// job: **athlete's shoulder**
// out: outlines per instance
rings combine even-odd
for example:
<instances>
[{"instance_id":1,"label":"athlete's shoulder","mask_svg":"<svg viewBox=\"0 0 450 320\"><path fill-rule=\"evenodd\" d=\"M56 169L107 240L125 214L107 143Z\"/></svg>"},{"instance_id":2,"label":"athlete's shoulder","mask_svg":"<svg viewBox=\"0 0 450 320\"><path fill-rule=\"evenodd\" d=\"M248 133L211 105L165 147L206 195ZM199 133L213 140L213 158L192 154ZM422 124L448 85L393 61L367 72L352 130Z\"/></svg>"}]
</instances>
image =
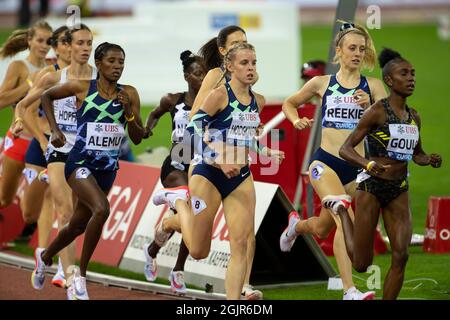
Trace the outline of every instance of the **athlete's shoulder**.
<instances>
[{"instance_id":1,"label":"athlete's shoulder","mask_svg":"<svg viewBox=\"0 0 450 320\"><path fill-rule=\"evenodd\" d=\"M181 92L177 92L179 93L168 93L161 98L160 102L160 106L163 106L167 108L171 108L174 107L179 100L183 93Z\"/></svg>"},{"instance_id":2,"label":"athlete's shoulder","mask_svg":"<svg viewBox=\"0 0 450 320\"><path fill-rule=\"evenodd\" d=\"M411 107L408 106L408 107L410 111L412 116L416 122L420 124L421 120L420 116L418 112L415 108Z\"/></svg>"},{"instance_id":3,"label":"athlete's shoulder","mask_svg":"<svg viewBox=\"0 0 450 320\"><path fill-rule=\"evenodd\" d=\"M40 84L44 85L45 86L50 86L55 84L59 82L61 78L61 72L60 70L56 71L55 70L47 69L48 67L44 68L46 69L40 70L42 71L38 74L38 78L41 79Z\"/></svg>"},{"instance_id":4,"label":"athlete's shoulder","mask_svg":"<svg viewBox=\"0 0 450 320\"><path fill-rule=\"evenodd\" d=\"M137 93L137 89L133 86L129 85L121 85L121 86L123 89L124 90L128 93L130 94L133 93Z\"/></svg>"},{"instance_id":5,"label":"athlete's shoulder","mask_svg":"<svg viewBox=\"0 0 450 320\"><path fill-rule=\"evenodd\" d=\"M266 100L264 96L260 94L253 91L252 91L255 97L258 107L260 108L264 106L266 102Z\"/></svg>"},{"instance_id":6,"label":"athlete's shoulder","mask_svg":"<svg viewBox=\"0 0 450 320\"><path fill-rule=\"evenodd\" d=\"M367 81L369 84L369 86L383 86L383 82L379 79L374 77L366 77Z\"/></svg>"},{"instance_id":7,"label":"athlete's shoulder","mask_svg":"<svg viewBox=\"0 0 450 320\"><path fill-rule=\"evenodd\" d=\"M208 71L207 76L211 77L215 76L216 77L222 76L223 74L223 70L219 67L215 67L217 68L214 68Z\"/></svg>"},{"instance_id":8,"label":"athlete's shoulder","mask_svg":"<svg viewBox=\"0 0 450 320\"><path fill-rule=\"evenodd\" d=\"M223 85L219 86L219 87L212 89L205 99L204 104L211 103L209 104L214 104L225 105L228 100L228 95L226 87Z\"/></svg>"},{"instance_id":9,"label":"athlete's shoulder","mask_svg":"<svg viewBox=\"0 0 450 320\"><path fill-rule=\"evenodd\" d=\"M29 71L27 66L24 60L13 60L8 66L8 71L19 76L17 77L25 77L28 75Z\"/></svg>"},{"instance_id":10,"label":"athlete's shoulder","mask_svg":"<svg viewBox=\"0 0 450 320\"><path fill-rule=\"evenodd\" d=\"M364 113L367 113L373 116L377 116L377 117L385 114L385 110L383 105L383 101L382 100L378 100L370 106L370 107L366 109Z\"/></svg>"},{"instance_id":11,"label":"athlete's shoulder","mask_svg":"<svg viewBox=\"0 0 450 320\"><path fill-rule=\"evenodd\" d=\"M224 73L221 68L216 68L209 70L202 83L202 88L204 84L211 88L213 88L217 86L221 83L223 83L224 77Z\"/></svg>"},{"instance_id":12,"label":"athlete's shoulder","mask_svg":"<svg viewBox=\"0 0 450 320\"><path fill-rule=\"evenodd\" d=\"M303 89L316 95L320 95L321 96L326 90L330 81L331 77L331 75L323 75L319 76L314 77L310 80L306 82L302 88Z\"/></svg>"}]
</instances>

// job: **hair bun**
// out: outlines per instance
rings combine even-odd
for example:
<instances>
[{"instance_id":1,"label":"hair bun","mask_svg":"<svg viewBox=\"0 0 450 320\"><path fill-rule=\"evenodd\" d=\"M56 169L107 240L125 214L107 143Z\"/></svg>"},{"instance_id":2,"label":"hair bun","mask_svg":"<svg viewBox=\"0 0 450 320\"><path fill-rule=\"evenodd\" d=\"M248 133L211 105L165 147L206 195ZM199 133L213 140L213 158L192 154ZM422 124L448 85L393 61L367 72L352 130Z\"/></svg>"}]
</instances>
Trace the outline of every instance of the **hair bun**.
<instances>
[{"instance_id":1,"label":"hair bun","mask_svg":"<svg viewBox=\"0 0 450 320\"><path fill-rule=\"evenodd\" d=\"M401 56L398 52L388 48L383 48L383 49L379 55L378 58L379 63L381 68L383 68L386 64L392 60L399 58L401 58Z\"/></svg>"},{"instance_id":2,"label":"hair bun","mask_svg":"<svg viewBox=\"0 0 450 320\"><path fill-rule=\"evenodd\" d=\"M183 51L180 55L180 60L183 61L187 60L189 58L194 56L192 52L190 50L187 50Z\"/></svg>"}]
</instances>

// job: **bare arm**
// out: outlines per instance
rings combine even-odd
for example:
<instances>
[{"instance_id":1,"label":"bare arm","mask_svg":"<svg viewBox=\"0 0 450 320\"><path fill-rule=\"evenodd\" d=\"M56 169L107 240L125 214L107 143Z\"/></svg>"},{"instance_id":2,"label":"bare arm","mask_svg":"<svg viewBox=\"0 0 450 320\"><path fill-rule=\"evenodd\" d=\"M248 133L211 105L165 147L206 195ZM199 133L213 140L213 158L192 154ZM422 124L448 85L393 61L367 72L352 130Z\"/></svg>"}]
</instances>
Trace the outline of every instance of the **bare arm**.
<instances>
[{"instance_id":1,"label":"bare arm","mask_svg":"<svg viewBox=\"0 0 450 320\"><path fill-rule=\"evenodd\" d=\"M294 94L289 97L283 102L282 109L288 120L293 124L295 128L300 129L300 130L311 126L314 119L309 119L305 117L300 119L298 115L297 108L301 105L307 102L315 96L320 96L320 89L324 82L328 76L321 76L319 77L315 77L309 81L298 91Z\"/></svg>"},{"instance_id":2,"label":"bare arm","mask_svg":"<svg viewBox=\"0 0 450 320\"><path fill-rule=\"evenodd\" d=\"M131 140L135 145L139 144L141 142L144 135L144 129L142 125L142 121L140 115L140 99L139 95L137 91L134 87L130 86L125 86L123 90L121 90L118 96L118 100L123 104L124 108L124 113L128 123L128 133Z\"/></svg>"},{"instance_id":3,"label":"bare arm","mask_svg":"<svg viewBox=\"0 0 450 320\"><path fill-rule=\"evenodd\" d=\"M166 113L170 111L174 104L174 99L178 100L179 95L167 94L161 98L159 105L150 113L146 122L146 133L145 137L147 137L153 135L152 131L157 124L160 118Z\"/></svg>"},{"instance_id":4,"label":"bare arm","mask_svg":"<svg viewBox=\"0 0 450 320\"><path fill-rule=\"evenodd\" d=\"M377 126L384 122L385 116L384 110L382 105L377 102L366 110L357 125L353 132L349 135L340 149L339 154L344 160L346 160L352 164L363 168L367 168L367 165L370 161L358 154L354 149L365 137L369 133L372 128Z\"/></svg>"},{"instance_id":5,"label":"bare arm","mask_svg":"<svg viewBox=\"0 0 450 320\"><path fill-rule=\"evenodd\" d=\"M442 160L441 156L438 154L426 154L422 147L421 139L419 133L419 139L417 144L414 150L413 159L413 161L417 164L421 166L425 166L430 165L435 168L437 168L441 166ZM421 119L417 111L411 108L411 112L420 132L421 126Z\"/></svg>"},{"instance_id":6,"label":"bare arm","mask_svg":"<svg viewBox=\"0 0 450 320\"><path fill-rule=\"evenodd\" d=\"M373 100L373 103L382 99L387 98L388 95L386 91L382 81L380 79L374 78L368 78L368 80Z\"/></svg>"},{"instance_id":7,"label":"bare arm","mask_svg":"<svg viewBox=\"0 0 450 320\"><path fill-rule=\"evenodd\" d=\"M40 72L37 77L35 83L28 93L17 105L16 110L16 115L20 117L24 116L25 109L34 104L34 102L39 100L44 91L55 85L59 82L60 77L59 73L49 73L47 67L45 73Z\"/></svg>"},{"instance_id":8,"label":"bare arm","mask_svg":"<svg viewBox=\"0 0 450 320\"><path fill-rule=\"evenodd\" d=\"M26 81L28 73L24 64L20 61L14 61L9 64L8 69L3 82L0 88L0 110L16 102L27 93L30 88L31 84Z\"/></svg>"},{"instance_id":9,"label":"bare arm","mask_svg":"<svg viewBox=\"0 0 450 320\"><path fill-rule=\"evenodd\" d=\"M47 67L39 73L36 79L35 85L31 88L27 95L17 104L15 112L16 118L16 123L13 129L13 133L16 134L20 133L23 129L21 122L25 120L26 121L25 125L32 135L37 138L38 134L38 130L34 124L36 120L37 114L37 108L39 105L40 99L44 91L55 85L59 82L60 77L59 73L51 72L50 74ZM26 110L30 107L35 109L35 111L31 111L26 117ZM32 116L33 112L35 113L36 117Z\"/></svg>"},{"instance_id":10,"label":"bare arm","mask_svg":"<svg viewBox=\"0 0 450 320\"><path fill-rule=\"evenodd\" d=\"M78 97L87 91L87 86L85 81L68 81L63 84L57 85L49 89L45 90L41 98L42 106L50 126L52 133L52 144L56 147L62 147L65 142L65 136L60 130L58 126L54 115L53 102L55 100L64 98L72 96L77 96L77 99L78 100L82 100L78 98Z\"/></svg>"},{"instance_id":11,"label":"bare arm","mask_svg":"<svg viewBox=\"0 0 450 320\"><path fill-rule=\"evenodd\" d=\"M42 151L45 151L48 143L48 140L44 133L37 124L38 122L39 114L40 99L31 104L26 110L23 116L23 121L27 129L33 136L35 138L39 141Z\"/></svg>"},{"instance_id":12,"label":"bare arm","mask_svg":"<svg viewBox=\"0 0 450 320\"><path fill-rule=\"evenodd\" d=\"M216 68L209 71L206 76L203 80L201 87L194 101L190 114L190 118L192 119L193 115L197 113L206 98L211 91L215 89L218 83L223 75L223 73L220 68Z\"/></svg>"}]
</instances>

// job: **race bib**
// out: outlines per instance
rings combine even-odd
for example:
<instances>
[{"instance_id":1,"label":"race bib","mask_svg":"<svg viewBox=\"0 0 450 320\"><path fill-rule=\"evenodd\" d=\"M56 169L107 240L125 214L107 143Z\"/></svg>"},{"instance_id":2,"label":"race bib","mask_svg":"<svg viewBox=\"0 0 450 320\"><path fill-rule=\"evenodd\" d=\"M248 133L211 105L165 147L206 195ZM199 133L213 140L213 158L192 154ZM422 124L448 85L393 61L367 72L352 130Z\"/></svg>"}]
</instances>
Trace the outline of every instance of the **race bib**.
<instances>
[{"instance_id":1,"label":"race bib","mask_svg":"<svg viewBox=\"0 0 450 320\"><path fill-rule=\"evenodd\" d=\"M56 121L62 131L71 132L77 132L77 118L76 97L74 96L54 101L54 113Z\"/></svg>"},{"instance_id":2,"label":"race bib","mask_svg":"<svg viewBox=\"0 0 450 320\"><path fill-rule=\"evenodd\" d=\"M356 183L360 183L370 178L371 176L366 172L368 171L364 170L358 174L356 178Z\"/></svg>"},{"instance_id":3,"label":"race bib","mask_svg":"<svg viewBox=\"0 0 450 320\"><path fill-rule=\"evenodd\" d=\"M184 132L189 122L189 115L190 111L181 110L176 113L174 117L174 126L175 126L174 130L172 134L172 140L174 141L178 141L178 140L183 138L184 134Z\"/></svg>"},{"instance_id":4,"label":"race bib","mask_svg":"<svg viewBox=\"0 0 450 320\"><path fill-rule=\"evenodd\" d=\"M230 127L227 133L227 140L236 140L239 147L241 145L249 147L257 133L257 129L260 123L260 118L258 113L254 112L236 112L232 114L232 122Z\"/></svg>"},{"instance_id":5,"label":"race bib","mask_svg":"<svg viewBox=\"0 0 450 320\"><path fill-rule=\"evenodd\" d=\"M5 151L9 149L14 146L14 141L10 137L6 136L4 142L4 149Z\"/></svg>"},{"instance_id":6,"label":"race bib","mask_svg":"<svg viewBox=\"0 0 450 320\"><path fill-rule=\"evenodd\" d=\"M86 150L112 151L114 150L119 151L122 139L125 133L124 128L122 125L114 123L98 123L91 122L87 123L86 144Z\"/></svg>"},{"instance_id":7,"label":"race bib","mask_svg":"<svg viewBox=\"0 0 450 320\"><path fill-rule=\"evenodd\" d=\"M412 157L419 138L419 131L417 125L399 124L389 124L390 139L387 148L387 153L390 158L400 161L407 161L412 160Z\"/></svg>"},{"instance_id":8,"label":"race bib","mask_svg":"<svg viewBox=\"0 0 450 320\"><path fill-rule=\"evenodd\" d=\"M363 114L364 109L358 105L356 103L352 95L346 95L344 96L327 96L325 113L323 119L323 127L329 128L342 129L353 130L357 125Z\"/></svg>"}]
</instances>

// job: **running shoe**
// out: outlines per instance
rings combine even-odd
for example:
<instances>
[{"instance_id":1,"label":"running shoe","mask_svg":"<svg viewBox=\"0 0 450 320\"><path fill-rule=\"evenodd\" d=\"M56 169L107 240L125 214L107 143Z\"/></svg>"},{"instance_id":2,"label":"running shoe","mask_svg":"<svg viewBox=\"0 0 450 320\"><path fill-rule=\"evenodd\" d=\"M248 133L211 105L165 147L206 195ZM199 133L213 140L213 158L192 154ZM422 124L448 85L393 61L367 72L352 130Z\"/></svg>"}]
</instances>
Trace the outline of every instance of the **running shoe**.
<instances>
[{"instance_id":1,"label":"running shoe","mask_svg":"<svg viewBox=\"0 0 450 320\"><path fill-rule=\"evenodd\" d=\"M350 196L346 194L341 194L343 195L330 195L326 196L322 199L322 203L323 207L332 210L333 213L338 214L338 209L341 205L345 207L345 209L348 209L351 205L352 200L351 196Z\"/></svg>"},{"instance_id":2,"label":"running shoe","mask_svg":"<svg viewBox=\"0 0 450 320\"><path fill-rule=\"evenodd\" d=\"M187 200L189 196L189 190L187 186L180 186L182 187L170 188L164 188L156 192L152 199L155 205L168 204L170 208L171 208L175 210L175 202L178 200L182 200L187 201Z\"/></svg>"},{"instance_id":3,"label":"running shoe","mask_svg":"<svg viewBox=\"0 0 450 320\"><path fill-rule=\"evenodd\" d=\"M182 271L171 271L169 276L169 280L171 285L171 289L174 293L182 295L186 294L187 291L184 278L184 272Z\"/></svg>"},{"instance_id":4,"label":"running shoe","mask_svg":"<svg viewBox=\"0 0 450 320\"><path fill-rule=\"evenodd\" d=\"M295 226L300 219L298 213L295 211L293 211L289 214L288 219L288 225L280 237L280 248L282 252L289 252L294 244L296 239L298 235L293 231L289 232L292 234L288 237L288 231L295 227Z\"/></svg>"},{"instance_id":5,"label":"running shoe","mask_svg":"<svg viewBox=\"0 0 450 320\"><path fill-rule=\"evenodd\" d=\"M147 281L152 282L157 278L157 268L156 257L152 258L149 254L148 250L151 244L150 243L146 244L145 244L143 248L144 254L146 261L144 265L144 273L147 280Z\"/></svg>"}]
</instances>

